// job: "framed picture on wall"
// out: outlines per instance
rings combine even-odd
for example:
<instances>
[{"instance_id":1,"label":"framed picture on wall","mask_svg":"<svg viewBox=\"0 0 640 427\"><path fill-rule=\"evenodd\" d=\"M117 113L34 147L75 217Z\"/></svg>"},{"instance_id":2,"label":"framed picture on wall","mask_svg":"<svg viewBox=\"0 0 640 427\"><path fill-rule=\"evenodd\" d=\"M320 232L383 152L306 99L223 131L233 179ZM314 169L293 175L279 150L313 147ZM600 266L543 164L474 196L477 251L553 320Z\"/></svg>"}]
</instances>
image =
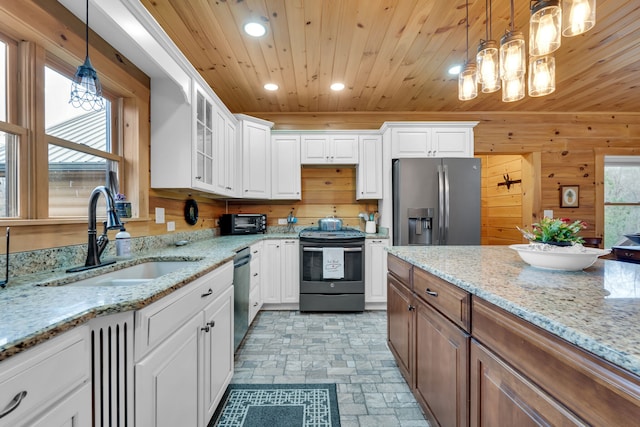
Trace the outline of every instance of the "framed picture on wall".
<instances>
[{"instance_id":1,"label":"framed picture on wall","mask_svg":"<svg viewBox=\"0 0 640 427\"><path fill-rule=\"evenodd\" d=\"M560 188L560 208L575 208L579 207L579 185L561 185Z\"/></svg>"}]
</instances>

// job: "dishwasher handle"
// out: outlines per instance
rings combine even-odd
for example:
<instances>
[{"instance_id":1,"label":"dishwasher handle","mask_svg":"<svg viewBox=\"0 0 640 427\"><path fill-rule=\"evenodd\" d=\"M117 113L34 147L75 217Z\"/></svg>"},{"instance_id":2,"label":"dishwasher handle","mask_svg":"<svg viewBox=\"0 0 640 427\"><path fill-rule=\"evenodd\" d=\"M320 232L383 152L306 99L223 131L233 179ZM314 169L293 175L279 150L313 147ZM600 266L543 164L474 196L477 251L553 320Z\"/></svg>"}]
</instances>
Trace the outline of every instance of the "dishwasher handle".
<instances>
[{"instance_id":1,"label":"dishwasher handle","mask_svg":"<svg viewBox=\"0 0 640 427\"><path fill-rule=\"evenodd\" d=\"M251 260L251 255L243 257L242 257L238 259L234 260L234 268L238 268L249 263Z\"/></svg>"}]
</instances>

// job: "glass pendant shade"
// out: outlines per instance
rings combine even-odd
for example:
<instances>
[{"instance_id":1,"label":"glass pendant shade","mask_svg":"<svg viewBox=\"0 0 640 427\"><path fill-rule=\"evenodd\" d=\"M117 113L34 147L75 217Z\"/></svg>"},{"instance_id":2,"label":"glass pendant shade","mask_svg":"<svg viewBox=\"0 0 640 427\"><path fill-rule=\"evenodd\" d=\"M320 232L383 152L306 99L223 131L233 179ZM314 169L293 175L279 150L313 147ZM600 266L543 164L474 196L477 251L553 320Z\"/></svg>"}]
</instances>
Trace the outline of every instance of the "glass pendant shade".
<instances>
[{"instance_id":1,"label":"glass pendant shade","mask_svg":"<svg viewBox=\"0 0 640 427\"><path fill-rule=\"evenodd\" d=\"M522 33L512 31L505 34L501 39L500 54L500 77L504 80L511 80L525 76L526 70L525 41Z\"/></svg>"},{"instance_id":2,"label":"glass pendant shade","mask_svg":"<svg viewBox=\"0 0 640 427\"><path fill-rule=\"evenodd\" d=\"M478 93L477 88L477 68L476 64L470 63L471 64L466 64L464 69L460 73L458 77L458 96L459 100L463 101L470 100L476 98Z\"/></svg>"},{"instance_id":3,"label":"glass pendant shade","mask_svg":"<svg viewBox=\"0 0 640 427\"><path fill-rule=\"evenodd\" d=\"M96 72L92 66L89 57L87 56L84 63L79 66L72 80L70 103L77 108L81 108L87 111L100 111L104 109L104 100L102 96L102 88Z\"/></svg>"},{"instance_id":4,"label":"glass pendant shade","mask_svg":"<svg viewBox=\"0 0 640 427\"><path fill-rule=\"evenodd\" d=\"M562 14L559 0L549 1L544 1L538 0L532 7L530 20L529 43L529 54L532 56L540 56L550 54L559 48L561 44L561 36Z\"/></svg>"},{"instance_id":5,"label":"glass pendant shade","mask_svg":"<svg viewBox=\"0 0 640 427\"><path fill-rule=\"evenodd\" d=\"M476 56L476 62L478 70L478 84L484 84L485 80L492 81L499 79L499 54L497 42L493 40L483 40L478 47L478 52Z\"/></svg>"},{"instance_id":6,"label":"glass pendant shade","mask_svg":"<svg viewBox=\"0 0 640 427\"><path fill-rule=\"evenodd\" d=\"M523 74L522 76L511 79L503 79L502 84L502 102L512 102L517 101L524 98L525 94L525 78Z\"/></svg>"},{"instance_id":7,"label":"glass pendant shade","mask_svg":"<svg viewBox=\"0 0 640 427\"><path fill-rule=\"evenodd\" d=\"M562 35L566 37L572 37L586 32L594 26L596 21L596 0L563 0L562 3L563 14L562 23Z\"/></svg>"},{"instance_id":8,"label":"glass pendant shade","mask_svg":"<svg viewBox=\"0 0 640 427\"><path fill-rule=\"evenodd\" d=\"M530 58L528 80L528 94L532 97L538 97L547 95L555 91L555 58L552 56L543 56L541 57L534 57Z\"/></svg>"}]
</instances>

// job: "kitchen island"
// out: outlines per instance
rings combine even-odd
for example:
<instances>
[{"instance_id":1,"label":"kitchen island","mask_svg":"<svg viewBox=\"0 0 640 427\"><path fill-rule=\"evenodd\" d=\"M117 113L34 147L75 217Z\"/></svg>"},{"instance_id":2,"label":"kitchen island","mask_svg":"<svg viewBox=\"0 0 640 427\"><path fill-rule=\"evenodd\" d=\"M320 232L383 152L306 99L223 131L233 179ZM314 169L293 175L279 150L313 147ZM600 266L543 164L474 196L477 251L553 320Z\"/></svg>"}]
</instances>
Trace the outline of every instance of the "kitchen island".
<instances>
[{"instance_id":1,"label":"kitchen island","mask_svg":"<svg viewBox=\"0 0 640 427\"><path fill-rule=\"evenodd\" d=\"M489 412L505 415L504 409L498 410L490 405L507 400L511 402L533 395L536 401L552 402L555 413L562 414L552 424L561 421L579 425L583 420L596 425L602 422L566 401L571 394L585 394L574 398L589 402L593 385L624 384L625 403L631 403L631 411L640 414L640 272L640 265L601 259L584 271L568 272L537 269L523 262L516 252L505 246L432 246L428 247L390 247L389 288L390 346L394 346L394 311L408 301L409 311L417 314L412 322L414 342L408 344L407 359L416 358L408 362L405 376L428 412L442 412L441 417L446 418L446 404L429 403L429 390L419 389L429 372L429 361L419 354L421 348L439 349L431 343L420 344L421 337L437 330L431 337L451 332L440 349L450 345L450 356L455 357L458 364L453 370L456 376L467 379L451 393L451 400L457 400L457 422L450 422L457 425L483 425L480 421L497 422L500 418L485 418ZM403 260L412 268L410 275L401 270L394 279L392 258ZM438 305L438 301L454 293L461 303L448 313L451 306ZM405 288L396 293L403 303L393 306L392 290L402 288L399 277L405 275ZM555 392L577 377L581 377L574 389ZM538 407L528 411L539 416L552 410ZM601 394L602 405L615 407L616 403ZM436 314L419 315L423 305ZM450 285L452 292L435 292L438 286L444 291ZM496 362L490 365L486 354ZM515 406L527 407L529 401ZM522 382L506 380L517 377ZM496 376L497 368L504 369ZM558 356L563 363L555 363Z\"/></svg>"}]
</instances>

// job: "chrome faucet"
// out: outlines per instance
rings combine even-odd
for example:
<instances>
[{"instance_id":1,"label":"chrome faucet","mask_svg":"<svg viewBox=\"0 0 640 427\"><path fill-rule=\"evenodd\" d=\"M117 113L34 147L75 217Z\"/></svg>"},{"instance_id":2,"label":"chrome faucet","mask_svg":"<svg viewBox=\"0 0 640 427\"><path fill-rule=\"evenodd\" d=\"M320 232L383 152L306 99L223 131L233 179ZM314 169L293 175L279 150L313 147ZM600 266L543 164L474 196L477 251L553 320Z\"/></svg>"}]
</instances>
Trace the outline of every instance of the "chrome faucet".
<instances>
[{"instance_id":1,"label":"chrome faucet","mask_svg":"<svg viewBox=\"0 0 640 427\"><path fill-rule=\"evenodd\" d=\"M98 186L92 192L89 199L88 212L88 237L87 258L84 266L71 268L66 272L76 272L111 264L115 263L115 261L101 262L100 257L106 246L109 241L107 234L107 230L120 229L122 225L115 209L115 204L113 198L109 189L104 186ZM98 199L101 193L106 198L107 220L103 222L103 233L97 238L97 216L96 212Z\"/></svg>"}]
</instances>

